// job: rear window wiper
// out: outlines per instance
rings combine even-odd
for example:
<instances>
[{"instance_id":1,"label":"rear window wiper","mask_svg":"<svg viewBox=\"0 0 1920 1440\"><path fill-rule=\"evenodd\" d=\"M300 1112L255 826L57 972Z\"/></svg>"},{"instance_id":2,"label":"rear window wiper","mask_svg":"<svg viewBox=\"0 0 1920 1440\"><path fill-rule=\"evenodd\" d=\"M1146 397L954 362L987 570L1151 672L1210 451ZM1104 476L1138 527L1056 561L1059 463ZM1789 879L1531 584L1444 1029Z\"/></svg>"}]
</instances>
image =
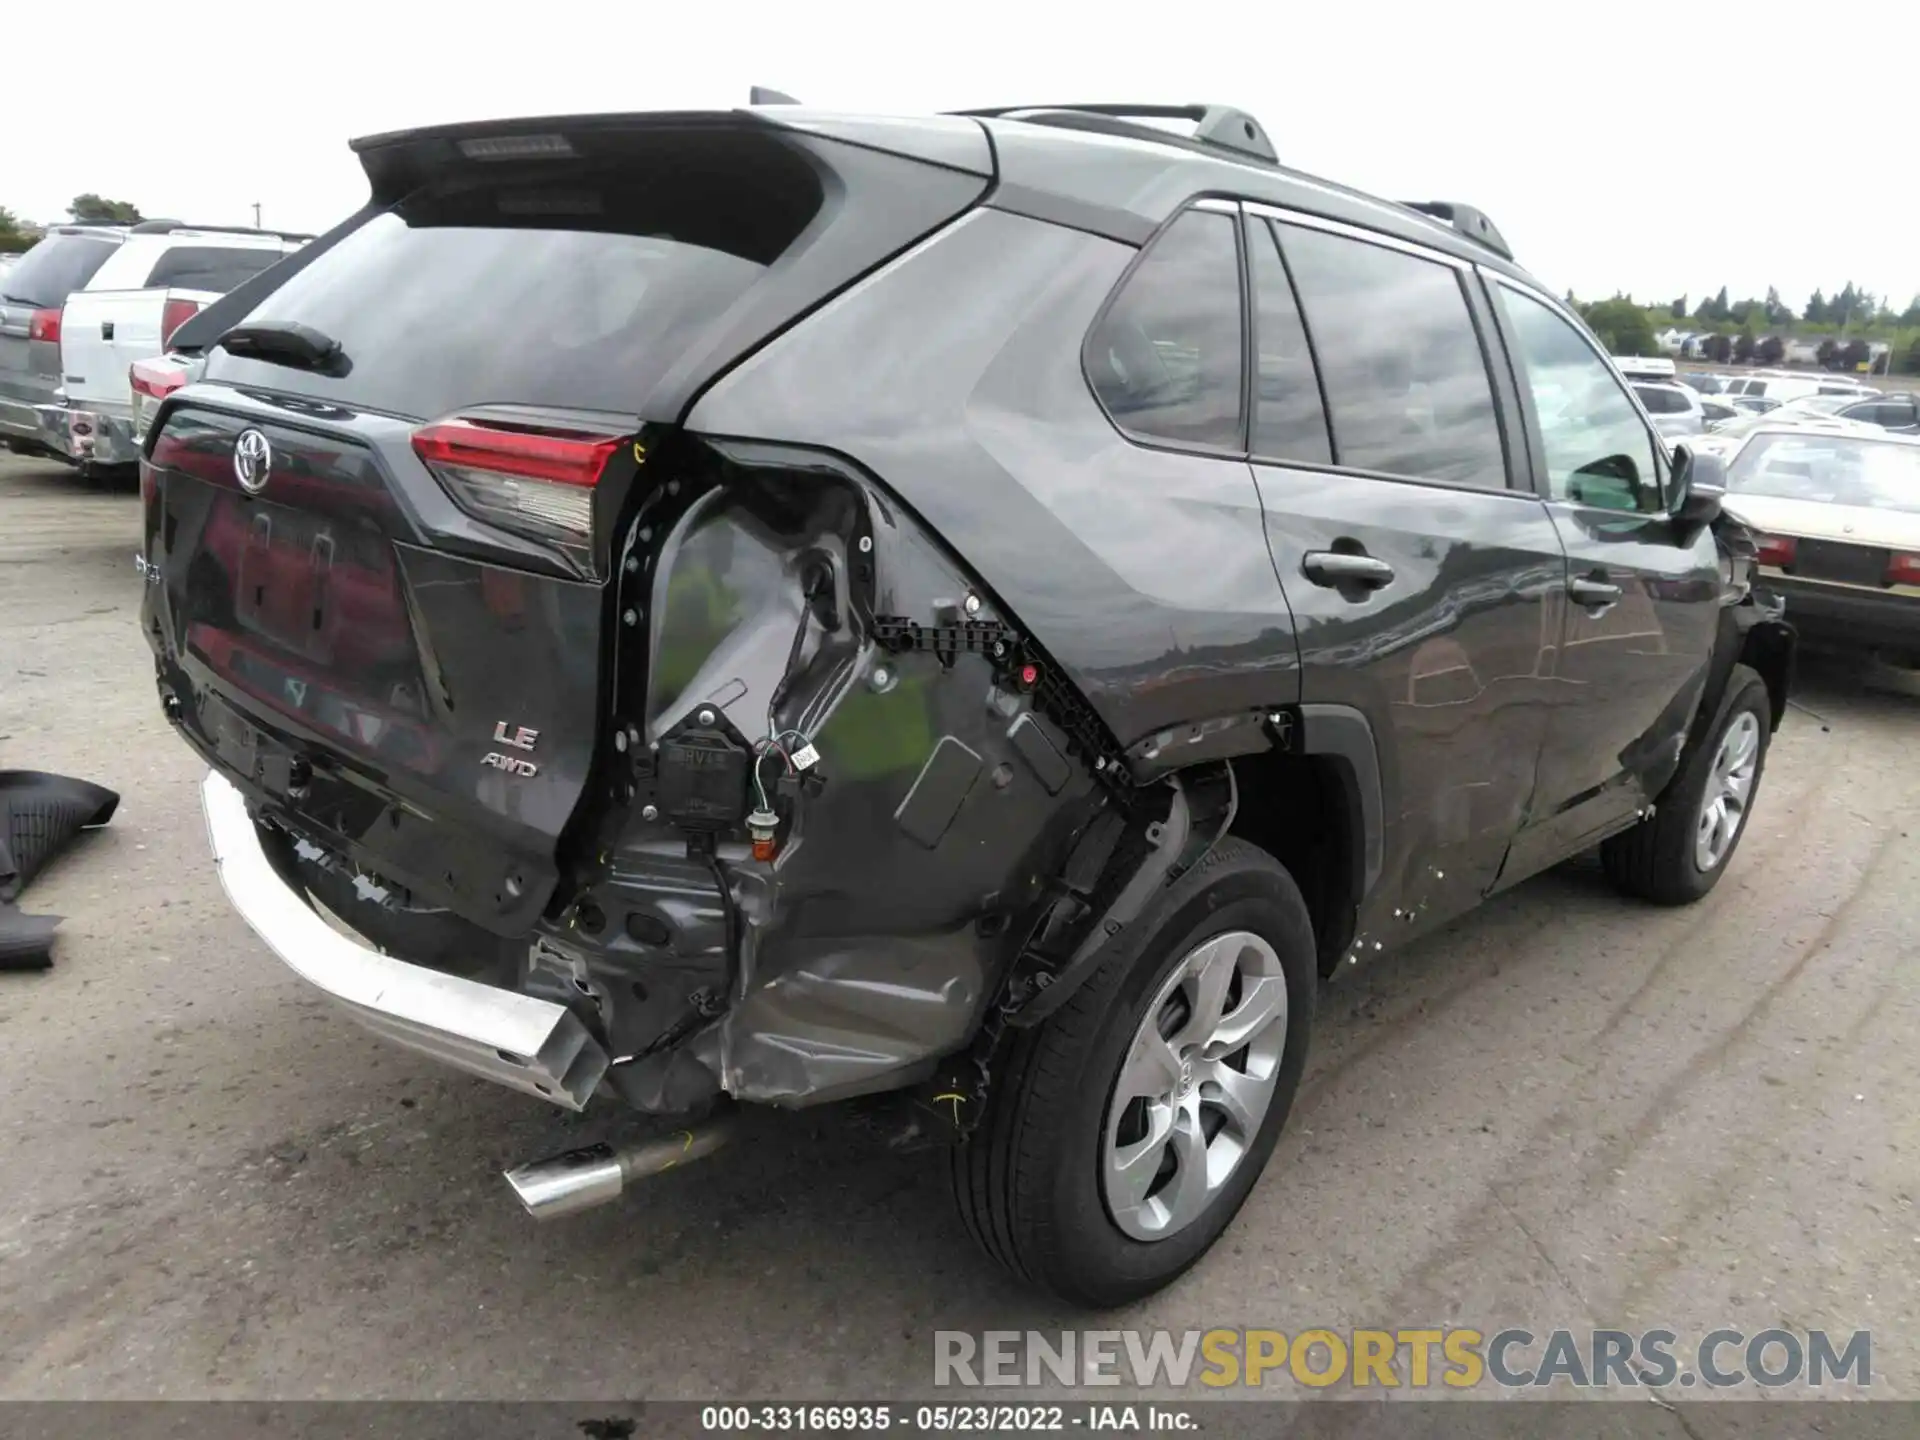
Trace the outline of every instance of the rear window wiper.
<instances>
[{"instance_id":1,"label":"rear window wiper","mask_svg":"<svg viewBox=\"0 0 1920 1440\"><path fill-rule=\"evenodd\" d=\"M338 341L313 327L290 321L267 321L238 326L226 331L208 348L221 348L238 357L298 368L337 377L345 375L350 368L350 362Z\"/></svg>"}]
</instances>

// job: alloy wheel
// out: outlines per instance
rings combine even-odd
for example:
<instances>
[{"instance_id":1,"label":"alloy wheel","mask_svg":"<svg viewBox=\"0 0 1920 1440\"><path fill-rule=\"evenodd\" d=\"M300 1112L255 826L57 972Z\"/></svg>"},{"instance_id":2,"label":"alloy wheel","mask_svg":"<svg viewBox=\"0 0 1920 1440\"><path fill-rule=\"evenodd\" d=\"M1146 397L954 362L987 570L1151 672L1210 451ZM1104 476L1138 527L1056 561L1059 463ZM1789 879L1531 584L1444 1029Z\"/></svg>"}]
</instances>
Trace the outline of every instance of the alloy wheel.
<instances>
[{"instance_id":1,"label":"alloy wheel","mask_svg":"<svg viewBox=\"0 0 1920 1440\"><path fill-rule=\"evenodd\" d=\"M1204 1214L1251 1150L1272 1102L1287 1034L1288 1000L1286 979L1277 953L1268 942L1250 931L1234 931L1207 939L1183 957L1160 988L1129 1044L1108 1104L1102 1159L1102 1193L1116 1225L1134 1240L1158 1241L1180 1232Z\"/></svg>"},{"instance_id":2,"label":"alloy wheel","mask_svg":"<svg viewBox=\"0 0 1920 1440\"><path fill-rule=\"evenodd\" d=\"M1752 712L1745 709L1736 715L1717 748L1701 805L1696 837L1695 862L1701 873L1710 872L1725 860L1743 823L1752 794L1759 758L1760 739L1759 722Z\"/></svg>"}]
</instances>

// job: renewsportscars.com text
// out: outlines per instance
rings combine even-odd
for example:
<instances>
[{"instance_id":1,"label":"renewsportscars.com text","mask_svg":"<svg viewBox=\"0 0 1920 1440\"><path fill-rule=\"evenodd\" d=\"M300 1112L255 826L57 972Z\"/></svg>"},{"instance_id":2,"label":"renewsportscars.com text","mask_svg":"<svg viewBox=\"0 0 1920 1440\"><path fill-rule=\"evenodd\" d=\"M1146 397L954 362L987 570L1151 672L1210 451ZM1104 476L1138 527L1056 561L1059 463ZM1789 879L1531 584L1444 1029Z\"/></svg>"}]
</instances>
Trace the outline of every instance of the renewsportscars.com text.
<instances>
[{"instance_id":1,"label":"renewsportscars.com text","mask_svg":"<svg viewBox=\"0 0 1920 1440\"><path fill-rule=\"evenodd\" d=\"M1871 1386L1872 1332L1719 1329L1688 1341L1671 1329L1533 1331L1515 1326L1491 1332L1462 1327L1336 1330L1316 1327L1292 1333L1266 1329L934 1332L934 1384L941 1387L1022 1386L1242 1387L1281 1386L1427 1389L1515 1388L1766 1387Z\"/></svg>"}]
</instances>

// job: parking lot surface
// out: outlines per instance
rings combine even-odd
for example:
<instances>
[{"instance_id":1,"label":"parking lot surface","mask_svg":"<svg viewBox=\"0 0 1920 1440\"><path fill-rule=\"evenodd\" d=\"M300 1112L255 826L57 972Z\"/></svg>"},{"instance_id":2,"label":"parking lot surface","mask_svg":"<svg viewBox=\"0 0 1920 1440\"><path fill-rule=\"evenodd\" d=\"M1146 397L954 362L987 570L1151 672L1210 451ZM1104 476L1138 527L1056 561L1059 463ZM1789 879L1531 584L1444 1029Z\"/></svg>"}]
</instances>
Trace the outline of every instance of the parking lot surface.
<instances>
[{"instance_id":1,"label":"parking lot surface","mask_svg":"<svg viewBox=\"0 0 1920 1440\"><path fill-rule=\"evenodd\" d=\"M1874 1395L1920 1398L1913 1338L1920 1305L1920 1118L1913 1078L1919 1046L1920 702L1866 691L1842 670L1813 669L1773 749L1751 830L1719 889L1694 909L1657 911L1615 898L1593 867L1573 866L1523 886L1443 933L1327 987L1308 1075L1274 1163L1223 1243L1186 1280L1150 1302L1097 1322L1033 1299L976 1257L950 1210L936 1156L890 1156L831 1115L755 1115L731 1150L643 1185L622 1204L539 1228L514 1206L498 1172L605 1131L618 1115L571 1116L387 1047L325 1007L230 914L209 863L197 807L198 764L160 717L137 624L137 499L88 489L57 467L0 457L0 765L74 773L123 792L118 818L72 846L26 895L26 909L66 915L49 974L0 976L0 1397L816 1397L928 1393L935 1330L1470 1325L1475 1327L1872 1330Z\"/></svg>"}]
</instances>

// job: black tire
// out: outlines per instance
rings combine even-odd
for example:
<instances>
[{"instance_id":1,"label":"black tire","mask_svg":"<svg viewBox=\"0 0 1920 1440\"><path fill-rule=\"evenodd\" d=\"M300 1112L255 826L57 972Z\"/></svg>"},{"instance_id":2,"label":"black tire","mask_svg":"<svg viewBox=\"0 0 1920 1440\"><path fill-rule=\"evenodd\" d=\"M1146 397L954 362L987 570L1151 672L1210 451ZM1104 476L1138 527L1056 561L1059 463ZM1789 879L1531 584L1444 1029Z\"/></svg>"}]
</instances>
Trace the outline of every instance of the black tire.
<instances>
[{"instance_id":1,"label":"black tire","mask_svg":"<svg viewBox=\"0 0 1920 1440\"><path fill-rule=\"evenodd\" d=\"M952 1151L951 1177L961 1216L981 1248L1016 1276L1067 1301L1096 1308L1116 1307L1161 1289L1196 1263L1230 1223L1264 1168L1286 1119L1305 1062L1317 987L1317 963L1310 917L1294 880L1271 856L1244 841L1230 837L1158 897L1133 927L1135 937L1041 1026L1016 1033L996 1065L987 1111L974 1135ZM1189 1225L1163 1239L1144 1243L1122 1232L1109 1212L1099 1183L1108 1101L1134 1033L1174 967L1202 941L1237 929L1250 931L1272 946L1285 977L1289 1011L1273 1096L1255 1139L1224 1187Z\"/></svg>"},{"instance_id":2,"label":"black tire","mask_svg":"<svg viewBox=\"0 0 1920 1440\"><path fill-rule=\"evenodd\" d=\"M1702 728L1688 743L1679 770L1660 797L1652 817L1602 843L1601 858L1605 874L1624 893L1662 905L1683 905L1699 900L1717 884L1747 832L1763 776L1771 734L1771 702L1761 675L1745 665L1734 665L1713 723ZM1712 867L1703 869L1697 861L1695 844L1703 804L1722 740L1741 714L1752 715L1758 722L1758 752L1744 816L1729 846Z\"/></svg>"}]
</instances>

